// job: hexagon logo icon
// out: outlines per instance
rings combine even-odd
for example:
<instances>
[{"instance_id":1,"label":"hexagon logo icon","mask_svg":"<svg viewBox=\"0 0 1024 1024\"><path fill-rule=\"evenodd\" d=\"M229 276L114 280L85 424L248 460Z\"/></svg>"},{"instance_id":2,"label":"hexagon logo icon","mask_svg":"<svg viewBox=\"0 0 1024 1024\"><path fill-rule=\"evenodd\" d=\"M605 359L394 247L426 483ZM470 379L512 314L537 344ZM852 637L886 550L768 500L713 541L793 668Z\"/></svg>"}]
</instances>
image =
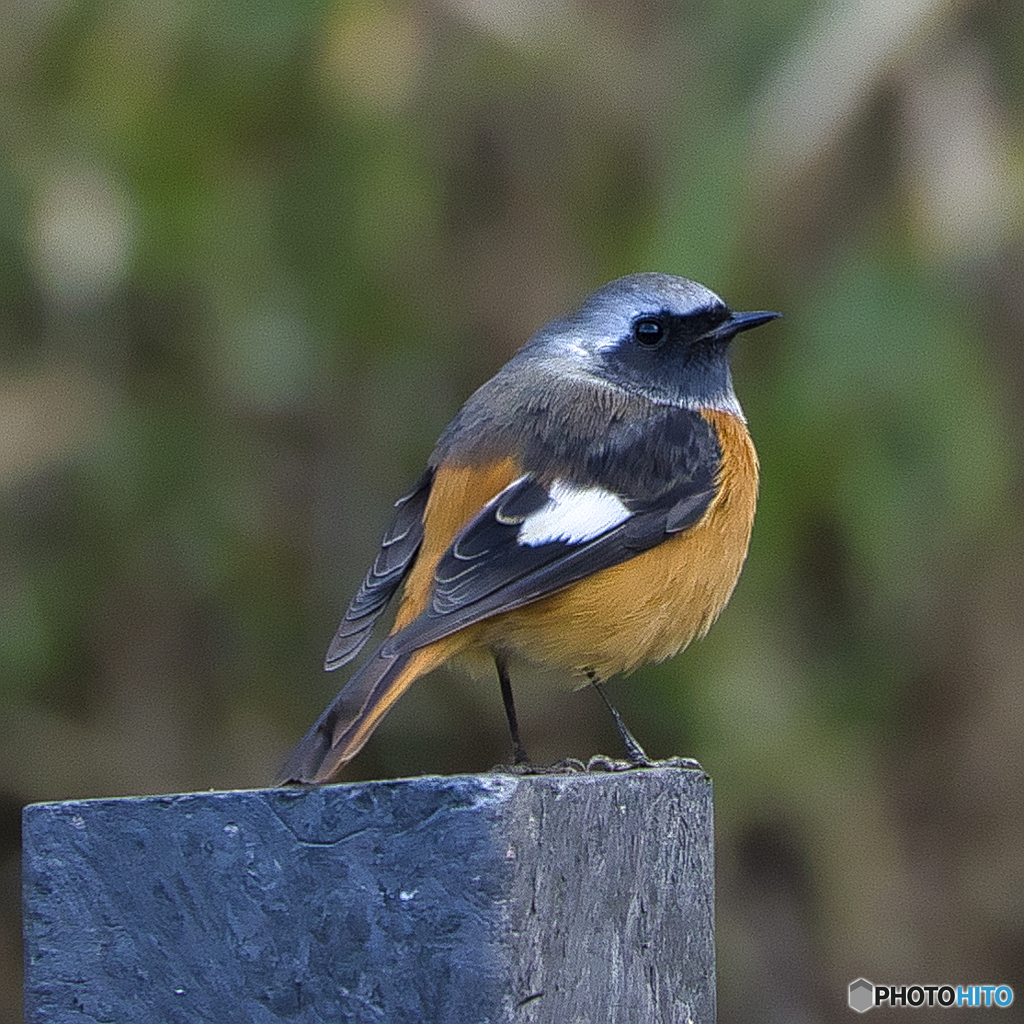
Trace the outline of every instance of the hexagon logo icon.
<instances>
[{"instance_id":1,"label":"hexagon logo icon","mask_svg":"<svg viewBox=\"0 0 1024 1024\"><path fill-rule=\"evenodd\" d=\"M874 1005L874 986L870 981L860 978L850 984L848 992L848 1001L850 1008L860 1013L866 1012Z\"/></svg>"}]
</instances>

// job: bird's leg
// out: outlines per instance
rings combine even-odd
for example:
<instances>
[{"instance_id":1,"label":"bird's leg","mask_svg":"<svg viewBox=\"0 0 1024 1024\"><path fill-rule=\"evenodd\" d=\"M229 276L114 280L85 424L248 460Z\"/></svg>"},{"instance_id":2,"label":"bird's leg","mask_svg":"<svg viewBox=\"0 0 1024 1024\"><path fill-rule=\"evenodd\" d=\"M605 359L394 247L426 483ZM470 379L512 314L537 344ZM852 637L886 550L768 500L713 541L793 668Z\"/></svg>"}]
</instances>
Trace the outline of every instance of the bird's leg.
<instances>
[{"instance_id":1,"label":"bird's leg","mask_svg":"<svg viewBox=\"0 0 1024 1024\"><path fill-rule=\"evenodd\" d=\"M630 764L639 767L653 765L652 761L626 726L619 713L609 700L604 691L601 683L596 678L591 677L593 687L599 694L613 718L626 754L626 758Z\"/></svg>"},{"instance_id":2,"label":"bird's leg","mask_svg":"<svg viewBox=\"0 0 1024 1024\"><path fill-rule=\"evenodd\" d=\"M513 765L525 765L530 764L530 760L520 739L519 731L511 684L506 659L500 655L495 655L494 659L499 679L502 697L510 731L513 751Z\"/></svg>"}]
</instances>

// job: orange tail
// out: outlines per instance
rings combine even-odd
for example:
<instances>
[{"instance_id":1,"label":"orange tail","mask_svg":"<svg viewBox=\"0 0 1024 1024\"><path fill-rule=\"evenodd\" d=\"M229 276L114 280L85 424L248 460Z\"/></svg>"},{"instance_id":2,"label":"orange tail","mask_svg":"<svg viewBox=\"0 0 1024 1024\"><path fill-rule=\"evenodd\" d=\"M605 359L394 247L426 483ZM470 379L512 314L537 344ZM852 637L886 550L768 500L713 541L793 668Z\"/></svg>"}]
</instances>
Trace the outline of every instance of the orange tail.
<instances>
[{"instance_id":1,"label":"orange tail","mask_svg":"<svg viewBox=\"0 0 1024 1024\"><path fill-rule=\"evenodd\" d=\"M383 655L380 649L354 674L296 747L278 774L275 785L294 783L320 783L328 781L342 765L359 752L385 714L416 679L448 660L459 645L448 637L424 648L400 655Z\"/></svg>"}]
</instances>

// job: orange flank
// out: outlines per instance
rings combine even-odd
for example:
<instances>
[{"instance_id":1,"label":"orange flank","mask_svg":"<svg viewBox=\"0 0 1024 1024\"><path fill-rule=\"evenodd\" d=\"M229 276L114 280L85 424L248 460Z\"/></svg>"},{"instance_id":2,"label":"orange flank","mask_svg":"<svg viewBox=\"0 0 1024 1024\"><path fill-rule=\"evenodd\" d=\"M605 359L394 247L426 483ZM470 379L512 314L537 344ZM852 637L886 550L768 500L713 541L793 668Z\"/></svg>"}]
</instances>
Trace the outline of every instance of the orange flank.
<instances>
[{"instance_id":1,"label":"orange flank","mask_svg":"<svg viewBox=\"0 0 1024 1024\"><path fill-rule=\"evenodd\" d=\"M403 591L403 596L390 634L395 635L427 607L436 567L459 533L484 505L520 476L522 471L511 457L483 466L465 466L451 465L439 467L436 472L424 516L424 539Z\"/></svg>"}]
</instances>

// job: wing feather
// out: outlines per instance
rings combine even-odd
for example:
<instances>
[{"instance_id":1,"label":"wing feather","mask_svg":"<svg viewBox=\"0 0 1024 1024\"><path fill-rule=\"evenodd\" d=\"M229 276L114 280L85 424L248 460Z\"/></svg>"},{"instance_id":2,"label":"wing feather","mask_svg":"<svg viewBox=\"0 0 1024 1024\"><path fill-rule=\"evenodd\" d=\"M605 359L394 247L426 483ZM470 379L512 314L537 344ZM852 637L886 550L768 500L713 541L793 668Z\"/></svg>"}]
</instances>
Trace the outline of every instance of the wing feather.
<instances>
[{"instance_id":1,"label":"wing feather","mask_svg":"<svg viewBox=\"0 0 1024 1024\"><path fill-rule=\"evenodd\" d=\"M353 660L363 648L385 608L409 572L423 539L423 518L433 479L432 469L422 477L414 490L395 502L397 512L381 543L381 549L352 600L329 647L325 660L325 669L331 671Z\"/></svg>"}]
</instances>

